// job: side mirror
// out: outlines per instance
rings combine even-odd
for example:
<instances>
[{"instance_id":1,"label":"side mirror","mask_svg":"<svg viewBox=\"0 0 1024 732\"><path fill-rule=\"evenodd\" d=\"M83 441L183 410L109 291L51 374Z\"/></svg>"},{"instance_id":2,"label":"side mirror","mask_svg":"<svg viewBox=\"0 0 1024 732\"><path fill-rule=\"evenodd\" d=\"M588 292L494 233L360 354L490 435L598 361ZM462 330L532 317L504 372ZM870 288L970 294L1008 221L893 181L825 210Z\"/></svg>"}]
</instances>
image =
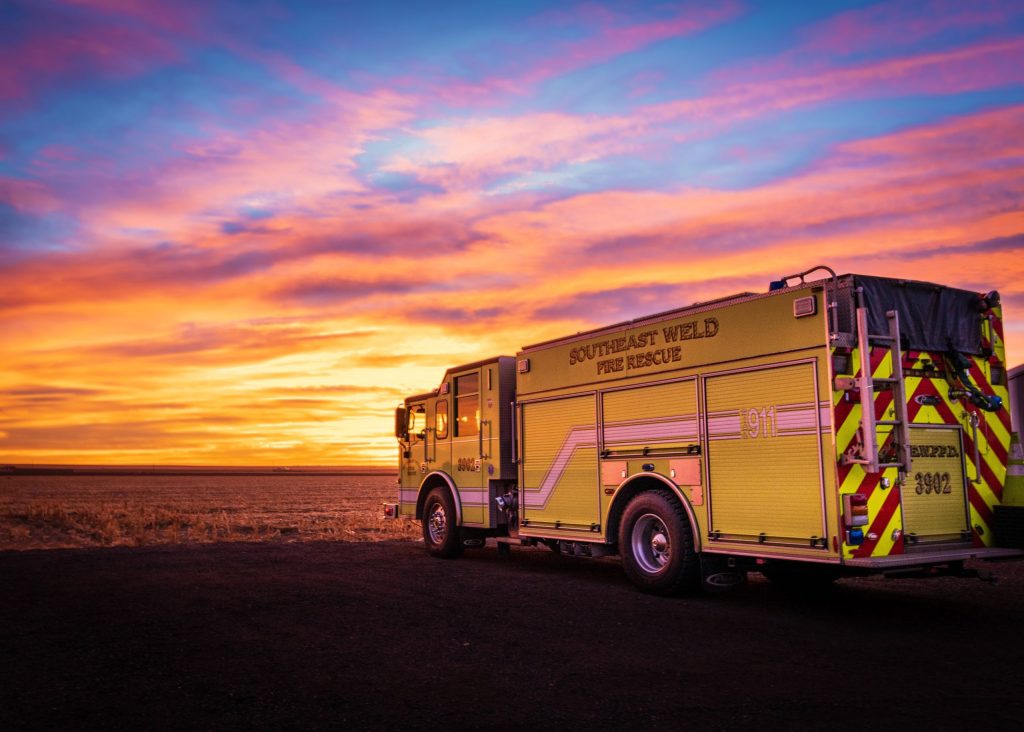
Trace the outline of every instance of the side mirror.
<instances>
[{"instance_id":1,"label":"side mirror","mask_svg":"<svg viewBox=\"0 0 1024 732\"><path fill-rule=\"evenodd\" d=\"M395 414L395 435L397 439L404 440L408 439L408 434L407 413L405 407L397 407Z\"/></svg>"}]
</instances>

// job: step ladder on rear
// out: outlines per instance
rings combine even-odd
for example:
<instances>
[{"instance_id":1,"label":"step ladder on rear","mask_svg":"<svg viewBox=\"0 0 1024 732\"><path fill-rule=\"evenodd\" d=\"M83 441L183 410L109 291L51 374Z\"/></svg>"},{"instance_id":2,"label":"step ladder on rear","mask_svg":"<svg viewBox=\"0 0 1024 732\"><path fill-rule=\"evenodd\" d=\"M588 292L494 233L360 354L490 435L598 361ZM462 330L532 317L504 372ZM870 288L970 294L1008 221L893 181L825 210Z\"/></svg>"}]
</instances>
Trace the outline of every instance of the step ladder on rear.
<instances>
[{"instance_id":1,"label":"step ladder on rear","mask_svg":"<svg viewBox=\"0 0 1024 732\"><path fill-rule=\"evenodd\" d=\"M911 448L909 418L907 407L900 340L899 313L894 310L886 311L889 328L889 334L868 334L868 309L861 305L856 311L861 375L851 381L850 386L859 390L861 409L860 432L861 438L859 451L844 453L842 460L843 464L862 464L866 473L877 473L887 468L897 467L901 474L909 471L911 463ZM892 367L891 377L879 378L872 377L870 341L889 343ZM893 393L895 420L877 420L875 416L874 393L876 384L889 385ZM892 426L897 444L896 462L880 462L877 426Z\"/></svg>"}]
</instances>

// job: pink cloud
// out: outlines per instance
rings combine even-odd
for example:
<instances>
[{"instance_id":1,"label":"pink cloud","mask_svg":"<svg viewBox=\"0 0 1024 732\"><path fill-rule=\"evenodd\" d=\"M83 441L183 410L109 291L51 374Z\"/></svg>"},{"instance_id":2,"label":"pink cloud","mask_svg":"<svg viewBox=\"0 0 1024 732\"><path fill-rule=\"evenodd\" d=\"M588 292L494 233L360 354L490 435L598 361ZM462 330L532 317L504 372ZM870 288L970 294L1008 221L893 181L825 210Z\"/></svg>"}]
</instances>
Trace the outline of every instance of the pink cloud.
<instances>
[{"instance_id":1,"label":"pink cloud","mask_svg":"<svg viewBox=\"0 0 1024 732\"><path fill-rule=\"evenodd\" d=\"M910 94L952 94L1024 83L1024 39L1009 39L945 51L794 74L771 80L732 83L705 97L637 107L627 115L608 116L544 113L510 117L474 117L411 133L424 145L417 151L394 156L384 167L451 190L462 190L516 174L548 170L649 148L666 135L675 144L712 135L726 126L761 116L838 99L871 98Z\"/></svg>"},{"instance_id":2,"label":"pink cloud","mask_svg":"<svg viewBox=\"0 0 1024 732\"><path fill-rule=\"evenodd\" d=\"M60 204L47 185L41 181L4 176L0 176L0 202L10 206L19 211L32 214L44 214L58 209Z\"/></svg>"},{"instance_id":3,"label":"pink cloud","mask_svg":"<svg viewBox=\"0 0 1024 732\"><path fill-rule=\"evenodd\" d=\"M921 172L942 170L953 161L964 164L974 161L973 167L983 169L986 162L1015 161L1024 166L1024 137L1019 133L1024 127L1024 106L1018 105L959 117L944 123L921 126L890 135L849 142L842 145L833 159L841 162L875 156L890 160L916 160L921 166ZM1006 165L1000 162L1000 169Z\"/></svg>"},{"instance_id":4,"label":"pink cloud","mask_svg":"<svg viewBox=\"0 0 1024 732\"><path fill-rule=\"evenodd\" d=\"M886 2L840 13L808 29L805 41L794 53L821 52L830 56L891 49L909 45L948 31L963 32L972 29L998 27L1024 14L1024 6L1014 0L983 0L967 3L944 0L933 0L924 3L902 0Z\"/></svg>"},{"instance_id":5,"label":"pink cloud","mask_svg":"<svg viewBox=\"0 0 1024 732\"><path fill-rule=\"evenodd\" d=\"M945 248L1024 233L1024 216L1017 205L1024 197L1024 149L1018 132L1024 125L1024 105L840 146L833 154L802 175L748 190L681 189L669 192L603 192L577 196L525 211L512 211L477 222L478 231L521 252L539 238L559 257L560 288L596 278L612 264L633 260L628 272L619 267L616 282L621 286L678 277L683 282L706 276L708 269L735 272L761 272L768 252L774 267L796 267L805 262L810 247L816 258L847 263L854 270L872 266L872 257L912 252L941 258ZM1024 260L996 276L1019 288L1010 273L1024 269ZM991 272L997 254L980 258L974 267Z\"/></svg>"},{"instance_id":6,"label":"pink cloud","mask_svg":"<svg viewBox=\"0 0 1024 732\"><path fill-rule=\"evenodd\" d=\"M738 13L738 5L732 1L713 5L696 5L682 8L679 12L667 18L643 23L619 25L614 15L604 10L596 15L599 19L597 30L584 40L568 42L561 46L559 53L540 61L519 77L522 82L531 85L545 79L608 60L670 38L690 35L733 17Z\"/></svg>"},{"instance_id":7,"label":"pink cloud","mask_svg":"<svg viewBox=\"0 0 1024 732\"><path fill-rule=\"evenodd\" d=\"M180 59L180 52L168 41L142 30L124 27L83 24L41 31L20 42L0 49L0 99L9 100L23 99L34 95L43 87L65 78L79 78L92 72L115 78L129 78Z\"/></svg>"},{"instance_id":8,"label":"pink cloud","mask_svg":"<svg viewBox=\"0 0 1024 732\"><path fill-rule=\"evenodd\" d=\"M79 151L73 147L67 145L57 144L50 144L40 149L38 154L40 158L48 161L71 162L78 160L80 156Z\"/></svg>"},{"instance_id":9,"label":"pink cloud","mask_svg":"<svg viewBox=\"0 0 1024 732\"><path fill-rule=\"evenodd\" d=\"M664 40L691 35L735 17L739 12L739 4L730 1L725 3L684 5L665 18L641 23L630 22L605 8L587 5L564 11L542 13L531 22L539 27L551 24L570 26L576 30L583 28L584 39L557 43L550 49L513 48L508 50L508 57L538 59L510 73L498 73L478 81L447 80L437 88L437 94L448 103L467 106L486 101L499 94L524 94L546 80L605 62Z\"/></svg>"},{"instance_id":10,"label":"pink cloud","mask_svg":"<svg viewBox=\"0 0 1024 732\"><path fill-rule=\"evenodd\" d=\"M107 180L104 195L80 205L76 212L85 228L101 239L117 239L123 229L151 230L162 240L204 241L223 219L244 210L291 211L300 208L313 217L319 205L335 206L340 195L369 193L357 173L356 158L382 130L392 128L410 119L410 101L386 91L357 94L338 91L334 102L322 104L303 120L276 123L247 131L215 129L205 141L184 143L179 156L145 171L144 178L115 176ZM287 228L287 221L263 221L265 229Z\"/></svg>"},{"instance_id":11,"label":"pink cloud","mask_svg":"<svg viewBox=\"0 0 1024 732\"><path fill-rule=\"evenodd\" d=\"M680 118L697 119L712 119L717 122L746 119L759 115L835 99L871 98L911 94L953 94L1024 83L1024 64L1019 63L1024 53L1024 38L1003 41L987 42L950 50L793 74L774 79L750 82L738 81L727 85L722 92L702 98L672 102L645 108L643 116L653 121L666 122Z\"/></svg>"},{"instance_id":12,"label":"pink cloud","mask_svg":"<svg viewBox=\"0 0 1024 732\"><path fill-rule=\"evenodd\" d=\"M160 0L59 0L65 5L72 8L80 8L112 18L131 19L151 28L163 30L190 36L204 33L209 20L208 4L197 0L177 0L171 3Z\"/></svg>"},{"instance_id":13,"label":"pink cloud","mask_svg":"<svg viewBox=\"0 0 1024 732\"><path fill-rule=\"evenodd\" d=\"M581 163L629 150L630 131L638 125L628 117L584 117L558 113L541 113L515 117L472 118L420 132L418 136L425 146L419 153L396 157L385 166L386 170L414 175L421 180L443 186L447 191L468 189L507 175L547 169L567 163Z\"/></svg>"},{"instance_id":14,"label":"pink cloud","mask_svg":"<svg viewBox=\"0 0 1024 732\"><path fill-rule=\"evenodd\" d=\"M927 54L926 42L951 33L962 39L971 39L975 31L1000 27L1024 14L1024 6L1014 0L984 0L974 3L958 3L941 0L918 2L914 0L894 0L839 13L803 29L799 34L800 41L794 46L774 56L745 61L714 72L707 78L710 86L731 85L741 81L754 83L826 72L836 68L837 60L843 57L868 59L862 64L871 65L908 54L915 45ZM987 38L996 39L997 35L989 32Z\"/></svg>"},{"instance_id":15,"label":"pink cloud","mask_svg":"<svg viewBox=\"0 0 1024 732\"><path fill-rule=\"evenodd\" d=\"M975 242L1023 239L1024 217L1017 204L1024 196L1024 165L1016 132L1024 122L1023 106L963 118L842 146L815 167L795 177L746 190L682 189L671 191L604 191L516 208L481 218L474 225L483 242L460 260L475 263L467 280L478 284L464 300L473 304L474 317L458 326L464 331L480 334L531 328L534 341L546 333L598 324L565 304L582 294L614 289L616 293L649 293L651 283L671 282L682 303L723 294L725 280L761 288L770 278L806 267L808 255L847 270L915 276L965 287L998 288L1007 294L1020 292L1024 263L1020 248L1000 246L970 254ZM498 271L514 260L517 283L488 288L480 283L481 272ZM429 313L437 301L428 293L410 293L394 311ZM566 312L570 320L559 324L555 316L517 324L524 312Z\"/></svg>"}]
</instances>

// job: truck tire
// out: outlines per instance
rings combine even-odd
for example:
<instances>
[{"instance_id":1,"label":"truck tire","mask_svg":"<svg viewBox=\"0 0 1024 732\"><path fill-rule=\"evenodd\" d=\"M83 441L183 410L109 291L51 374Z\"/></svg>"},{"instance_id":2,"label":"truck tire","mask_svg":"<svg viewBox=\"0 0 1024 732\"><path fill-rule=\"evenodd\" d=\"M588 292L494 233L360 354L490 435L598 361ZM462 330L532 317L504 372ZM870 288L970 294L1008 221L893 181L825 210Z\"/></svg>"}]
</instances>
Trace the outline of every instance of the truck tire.
<instances>
[{"instance_id":1,"label":"truck tire","mask_svg":"<svg viewBox=\"0 0 1024 732\"><path fill-rule=\"evenodd\" d=\"M462 554L463 548L459 528L456 524L456 515L453 498L448 490L436 486L430 491L424 504L422 524L424 543L431 555L442 558L453 558Z\"/></svg>"},{"instance_id":2,"label":"truck tire","mask_svg":"<svg viewBox=\"0 0 1024 732\"><path fill-rule=\"evenodd\" d=\"M659 595L673 595L698 587L700 575L699 561L694 548L693 531L685 511L677 499L668 490L651 490L639 494L630 500L623 515L619 530L619 549L626 575L642 592Z\"/></svg>"}]
</instances>

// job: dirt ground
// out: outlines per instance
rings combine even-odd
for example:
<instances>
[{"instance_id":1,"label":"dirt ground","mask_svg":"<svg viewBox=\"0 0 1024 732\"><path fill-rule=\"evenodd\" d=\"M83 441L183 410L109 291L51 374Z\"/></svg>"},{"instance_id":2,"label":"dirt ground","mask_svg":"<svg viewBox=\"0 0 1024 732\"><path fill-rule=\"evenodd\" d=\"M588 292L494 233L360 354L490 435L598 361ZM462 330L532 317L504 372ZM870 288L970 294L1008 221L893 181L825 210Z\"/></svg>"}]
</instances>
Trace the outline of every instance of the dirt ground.
<instances>
[{"instance_id":1,"label":"dirt ground","mask_svg":"<svg viewBox=\"0 0 1024 732\"><path fill-rule=\"evenodd\" d=\"M223 544L0 553L0 725L5 729L633 729L648 726L710 730L811 728L1019 730L1024 713L1024 569L1020 564L994 565L1001 582L993 585L974 580L843 580L823 597L790 595L753 574L748 585L726 594L664 599L639 594L628 584L615 561L572 560L543 550L518 550L503 558L491 547L450 562L428 558L416 542Z\"/></svg>"}]
</instances>

